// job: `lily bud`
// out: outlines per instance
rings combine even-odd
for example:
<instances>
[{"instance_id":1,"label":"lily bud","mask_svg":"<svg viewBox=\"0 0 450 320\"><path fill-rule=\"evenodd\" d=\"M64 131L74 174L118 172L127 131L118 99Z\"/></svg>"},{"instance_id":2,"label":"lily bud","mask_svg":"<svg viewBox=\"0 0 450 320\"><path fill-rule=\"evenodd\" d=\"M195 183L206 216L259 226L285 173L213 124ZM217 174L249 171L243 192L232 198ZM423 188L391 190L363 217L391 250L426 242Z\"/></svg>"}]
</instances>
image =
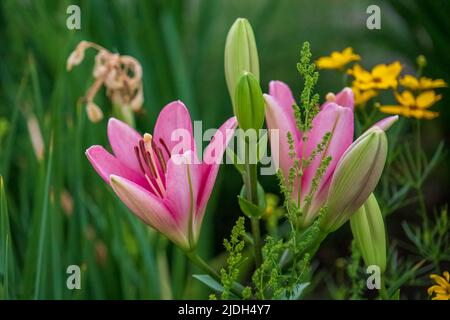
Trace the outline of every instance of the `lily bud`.
<instances>
[{"instance_id":1,"label":"lily bud","mask_svg":"<svg viewBox=\"0 0 450 320\"><path fill-rule=\"evenodd\" d=\"M359 208L355 214L350 219L350 223L352 232L357 245L360 250L366 266L375 265L379 267L382 273L386 268L386 238L384 222L378 203L375 196L371 194L363 206Z\"/></svg>"},{"instance_id":2,"label":"lily bud","mask_svg":"<svg viewBox=\"0 0 450 320\"><path fill-rule=\"evenodd\" d=\"M225 76L230 96L234 104L235 93L235 89L238 81L243 72L247 71L253 73L257 80L259 81L259 63L256 43L253 31L250 24L247 19L239 18L233 24L228 33L225 46L225 58L224 62L225 68Z\"/></svg>"},{"instance_id":3,"label":"lily bud","mask_svg":"<svg viewBox=\"0 0 450 320\"><path fill-rule=\"evenodd\" d=\"M374 126L368 130L355 141L346 151L338 163L334 174L332 178L327 199L327 213L322 222L321 226L325 231L330 232L334 231L344 224L364 203L375 188L381 176L386 159L388 146L386 134L380 127Z\"/></svg>"},{"instance_id":4,"label":"lily bud","mask_svg":"<svg viewBox=\"0 0 450 320\"><path fill-rule=\"evenodd\" d=\"M262 128L264 120L265 110L264 111L265 103L259 82L255 76L249 72L245 72L240 78L237 84L235 92L235 102L233 106L234 112L238 121L239 127L245 130L250 129L258 130Z\"/></svg>"}]
</instances>

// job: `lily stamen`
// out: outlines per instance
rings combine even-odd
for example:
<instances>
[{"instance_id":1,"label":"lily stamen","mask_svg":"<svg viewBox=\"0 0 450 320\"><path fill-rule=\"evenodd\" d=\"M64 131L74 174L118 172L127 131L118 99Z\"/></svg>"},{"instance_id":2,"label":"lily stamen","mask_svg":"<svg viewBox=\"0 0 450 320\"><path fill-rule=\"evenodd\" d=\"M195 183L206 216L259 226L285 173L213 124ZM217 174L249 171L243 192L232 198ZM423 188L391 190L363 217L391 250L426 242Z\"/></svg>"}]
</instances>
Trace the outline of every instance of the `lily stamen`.
<instances>
[{"instance_id":1,"label":"lily stamen","mask_svg":"<svg viewBox=\"0 0 450 320\"><path fill-rule=\"evenodd\" d=\"M159 168L156 163L155 156L159 163L163 173L166 171L166 163L160 159L161 150L156 149L155 153L155 148L152 143L152 138L150 134L145 134L143 138L139 141L138 146L135 146L134 149L140 168L153 192L162 198L166 190Z\"/></svg>"},{"instance_id":2,"label":"lily stamen","mask_svg":"<svg viewBox=\"0 0 450 320\"><path fill-rule=\"evenodd\" d=\"M159 141L162 146L163 146L164 150L167 154L170 159L171 154L166 144L163 139L160 138Z\"/></svg>"}]
</instances>

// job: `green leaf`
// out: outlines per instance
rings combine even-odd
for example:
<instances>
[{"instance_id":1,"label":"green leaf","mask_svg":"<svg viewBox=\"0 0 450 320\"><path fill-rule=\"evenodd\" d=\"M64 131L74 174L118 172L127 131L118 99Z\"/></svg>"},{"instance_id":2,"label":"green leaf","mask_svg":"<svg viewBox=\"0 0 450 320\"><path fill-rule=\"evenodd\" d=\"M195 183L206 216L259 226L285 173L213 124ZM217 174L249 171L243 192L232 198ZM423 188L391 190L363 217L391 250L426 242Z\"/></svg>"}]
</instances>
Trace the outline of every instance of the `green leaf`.
<instances>
[{"instance_id":1,"label":"green leaf","mask_svg":"<svg viewBox=\"0 0 450 320\"><path fill-rule=\"evenodd\" d=\"M215 291L219 292L219 293L223 292L224 289L222 285L210 276L205 274L199 274L201 275L194 274L193 277L206 285Z\"/></svg>"},{"instance_id":2,"label":"green leaf","mask_svg":"<svg viewBox=\"0 0 450 320\"><path fill-rule=\"evenodd\" d=\"M2 285L3 289L3 294L2 299L10 299L10 289L12 266L12 253L11 236L6 196L3 179L0 175L0 243L4 244L0 248L0 272L3 276L3 281Z\"/></svg>"},{"instance_id":3,"label":"green leaf","mask_svg":"<svg viewBox=\"0 0 450 320\"><path fill-rule=\"evenodd\" d=\"M265 211L266 205L266 196L264 188L263 188L259 182L258 181L257 185L258 207ZM246 191L245 187L246 188L245 184L244 184L241 189L240 193L240 197L245 198Z\"/></svg>"},{"instance_id":4,"label":"green leaf","mask_svg":"<svg viewBox=\"0 0 450 320\"><path fill-rule=\"evenodd\" d=\"M44 262L45 249L46 235L47 231L49 205L50 187L52 167L53 151L53 139L51 139L49 151L49 155L46 170L46 174L45 181L43 202L41 218L39 228L38 252L37 253L36 273L34 293L34 299L38 299L40 296L40 288L43 268Z\"/></svg>"},{"instance_id":5,"label":"green leaf","mask_svg":"<svg viewBox=\"0 0 450 320\"><path fill-rule=\"evenodd\" d=\"M241 196L238 196L238 199L239 205L243 213L249 217L260 217L264 214L264 209L257 206L252 203Z\"/></svg>"},{"instance_id":6,"label":"green leaf","mask_svg":"<svg viewBox=\"0 0 450 320\"><path fill-rule=\"evenodd\" d=\"M400 300L400 289L399 289L389 298L392 300Z\"/></svg>"},{"instance_id":7,"label":"green leaf","mask_svg":"<svg viewBox=\"0 0 450 320\"><path fill-rule=\"evenodd\" d=\"M299 283L292 292L292 293L288 295L287 290L283 295L283 299L286 300L298 300L305 289L309 286L310 282L305 282L307 283Z\"/></svg>"}]
</instances>

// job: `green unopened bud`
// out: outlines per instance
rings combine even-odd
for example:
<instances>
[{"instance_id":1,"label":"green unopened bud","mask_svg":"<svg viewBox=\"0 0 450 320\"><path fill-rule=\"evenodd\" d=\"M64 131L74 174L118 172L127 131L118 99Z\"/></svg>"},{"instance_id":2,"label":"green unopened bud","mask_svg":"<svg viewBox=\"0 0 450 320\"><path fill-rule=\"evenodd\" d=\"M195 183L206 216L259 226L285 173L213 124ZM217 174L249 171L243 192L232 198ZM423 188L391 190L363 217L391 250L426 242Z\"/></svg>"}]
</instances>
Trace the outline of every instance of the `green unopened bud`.
<instances>
[{"instance_id":1,"label":"green unopened bud","mask_svg":"<svg viewBox=\"0 0 450 320\"><path fill-rule=\"evenodd\" d=\"M419 67L419 68L423 68L427 65L427 61L425 56L423 55L419 55L416 60L416 62Z\"/></svg>"},{"instance_id":2,"label":"green unopened bud","mask_svg":"<svg viewBox=\"0 0 450 320\"><path fill-rule=\"evenodd\" d=\"M239 127L245 130L250 129L258 130L262 128L264 120L264 111L265 103L259 82L254 75L246 71L240 78L237 84L235 92L235 102L233 106L234 112L238 121Z\"/></svg>"},{"instance_id":3,"label":"green unopened bud","mask_svg":"<svg viewBox=\"0 0 450 320\"><path fill-rule=\"evenodd\" d=\"M374 126L368 130L354 142L347 150L338 163L331 182L327 200L327 213L322 222L321 227L328 232L334 231L344 224L364 203L375 188L381 176L386 159L388 146L386 134L381 128Z\"/></svg>"},{"instance_id":4,"label":"green unopened bud","mask_svg":"<svg viewBox=\"0 0 450 320\"><path fill-rule=\"evenodd\" d=\"M226 81L231 98L234 104L235 93L235 89L238 81L243 72L247 71L253 73L259 82L259 63L256 43L253 31L250 24L247 19L239 18L233 24L228 33L225 46L225 61L224 59Z\"/></svg>"},{"instance_id":5,"label":"green unopened bud","mask_svg":"<svg viewBox=\"0 0 450 320\"><path fill-rule=\"evenodd\" d=\"M360 250L366 266L375 265L379 267L382 273L386 268L386 239L385 228L382 214L375 196L372 193L364 204L350 219L350 223L352 232L357 245Z\"/></svg>"}]
</instances>

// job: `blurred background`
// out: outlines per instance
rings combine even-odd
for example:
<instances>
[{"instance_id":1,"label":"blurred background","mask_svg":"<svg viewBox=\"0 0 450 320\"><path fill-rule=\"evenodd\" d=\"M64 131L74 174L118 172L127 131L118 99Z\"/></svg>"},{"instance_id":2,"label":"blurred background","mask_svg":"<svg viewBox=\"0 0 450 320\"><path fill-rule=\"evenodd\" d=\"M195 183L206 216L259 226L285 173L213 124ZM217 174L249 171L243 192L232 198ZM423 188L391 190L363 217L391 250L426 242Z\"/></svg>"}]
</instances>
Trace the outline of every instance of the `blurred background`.
<instances>
[{"instance_id":1,"label":"blurred background","mask_svg":"<svg viewBox=\"0 0 450 320\"><path fill-rule=\"evenodd\" d=\"M262 87L267 92L268 82L275 79L287 82L299 98L302 82L295 67L303 41L310 41L314 59L351 45L362 58L362 65L368 69L377 64L400 60L408 71L414 72L416 56L423 53L429 61L424 73L429 77L450 80L450 20L450 2L446 0L388 1L324 1L253 0L129 1L19 1L5 0L0 2L0 170L5 188L10 230L6 232L4 220L2 234L9 232L10 238L1 237L2 255L0 262L0 277L4 279L3 298L70 298L114 299L206 298L209 290L189 276L193 271L182 253L139 222L116 198L91 167L83 152L92 144L106 145L106 118L96 125L88 121L83 108L77 107L77 102L91 85L94 52L88 51L84 62L68 74L65 61L80 40L90 40L112 51L136 57L143 65L144 111L135 118L140 132L151 131L160 109L170 101L180 99L187 105L194 120L203 119L203 128L217 127L232 114L223 68L223 52L227 31L237 17L246 17L253 26L259 51ZM222 166L213 195L208 207L200 243L202 257L212 258L222 251L222 241L240 213L236 199L242 179L232 166ZM432 154L442 139L448 145L450 134L449 92L443 90L444 98L435 106L441 116L433 121L423 121L423 146ZM425 187L427 205L431 210L445 204L449 197L449 163L446 157L432 173ZM335 262L348 255L351 235L347 226L327 242L326 248L319 253L319 262L332 273L340 273ZM400 221L413 218L417 205L413 203L387 219L389 238L405 239ZM342 89L342 79L335 71L322 71L318 86L321 95ZM82 265L82 290L68 290L65 285L67 265ZM43 135L43 153L36 157L30 137L30 119L35 117ZM76 3L81 9L81 30L66 29L67 7ZM381 9L381 30L366 29L367 7L376 3ZM262 183L267 192L279 193L275 177L263 177ZM95 99L107 117L111 109L109 101L102 92ZM334 297L326 287L315 298ZM415 293L406 291L410 298L417 298ZM393 96L383 98L393 102Z\"/></svg>"}]
</instances>

